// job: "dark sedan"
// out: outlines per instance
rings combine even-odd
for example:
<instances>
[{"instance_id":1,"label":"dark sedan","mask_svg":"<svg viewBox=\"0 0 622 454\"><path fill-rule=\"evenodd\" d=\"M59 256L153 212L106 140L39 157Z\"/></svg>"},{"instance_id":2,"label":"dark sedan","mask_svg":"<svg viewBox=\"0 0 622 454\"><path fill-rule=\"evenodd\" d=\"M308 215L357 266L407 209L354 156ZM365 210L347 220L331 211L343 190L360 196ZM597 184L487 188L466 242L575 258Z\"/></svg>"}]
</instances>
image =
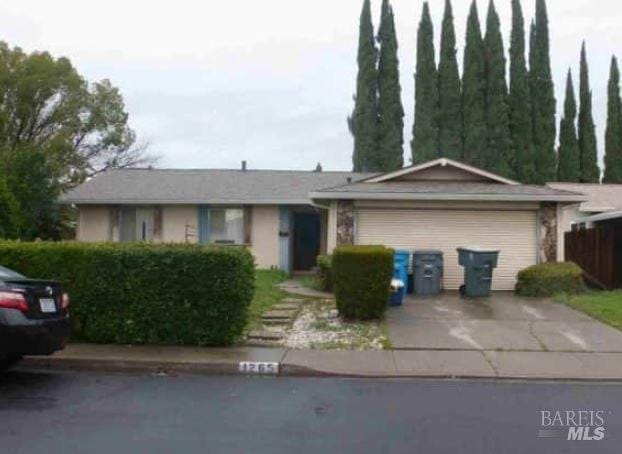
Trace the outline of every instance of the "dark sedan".
<instances>
[{"instance_id":1,"label":"dark sedan","mask_svg":"<svg viewBox=\"0 0 622 454\"><path fill-rule=\"evenodd\" d=\"M16 362L24 355L49 355L64 348L69 336L69 317L68 313L69 297L62 290L61 284L54 281L29 279L16 272L0 266L0 371Z\"/></svg>"}]
</instances>

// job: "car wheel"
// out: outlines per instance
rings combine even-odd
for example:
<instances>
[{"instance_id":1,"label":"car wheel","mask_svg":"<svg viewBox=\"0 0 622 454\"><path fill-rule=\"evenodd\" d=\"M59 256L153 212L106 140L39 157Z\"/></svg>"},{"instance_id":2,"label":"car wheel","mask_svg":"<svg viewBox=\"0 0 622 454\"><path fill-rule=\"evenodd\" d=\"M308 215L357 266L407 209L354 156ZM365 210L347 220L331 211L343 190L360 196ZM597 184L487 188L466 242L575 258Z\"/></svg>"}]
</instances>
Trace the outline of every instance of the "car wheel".
<instances>
[{"instance_id":1,"label":"car wheel","mask_svg":"<svg viewBox=\"0 0 622 454\"><path fill-rule=\"evenodd\" d=\"M18 355L0 355L0 372L6 371L7 370L12 366L14 365L22 359L22 356Z\"/></svg>"}]
</instances>

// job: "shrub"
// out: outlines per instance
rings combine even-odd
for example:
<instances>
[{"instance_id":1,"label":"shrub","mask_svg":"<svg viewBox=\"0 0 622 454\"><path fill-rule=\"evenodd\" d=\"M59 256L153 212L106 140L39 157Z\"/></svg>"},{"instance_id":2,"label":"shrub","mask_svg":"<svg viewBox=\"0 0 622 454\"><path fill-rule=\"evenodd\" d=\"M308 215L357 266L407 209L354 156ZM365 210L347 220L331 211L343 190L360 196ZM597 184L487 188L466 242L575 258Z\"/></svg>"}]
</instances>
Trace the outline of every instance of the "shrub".
<instances>
[{"instance_id":1,"label":"shrub","mask_svg":"<svg viewBox=\"0 0 622 454\"><path fill-rule=\"evenodd\" d=\"M390 283L393 272L393 250L380 246L344 246L335 249L332 262L335 295L337 307L341 315L347 319L375 319L383 317L390 295Z\"/></svg>"},{"instance_id":2,"label":"shrub","mask_svg":"<svg viewBox=\"0 0 622 454\"><path fill-rule=\"evenodd\" d=\"M537 297L548 297L560 293L576 294L582 292L585 288L582 276L582 269L576 264L570 262L556 263L552 262L537 265L521 270L518 275L518 279L515 290L517 294L522 296Z\"/></svg>"},{"instance_id":3,"label":"shrub","mask_svg":"<svg viewBox=\"0 0 622 454\"><path fill-rule=\"evenodd\" d=\"M321 255L317 257L318 273L318 277L320 285L322 291L331 292L333 291L333 282L332 259L332 255Z\"/></svg>"},{"instance_id":4,"label":"shrub","mask_svg":"<svg viewBox=\"0 0 622 454\"><path fill-rule=\"evenodd\" d=\"M62 282L71 299L72 340L100 343L202 345L227 345L235 341L246 324L248 306L254 293L254 264L251 254L244 249L190 245L51 243L0 242L0 263L32 278L56 279Z\"/></svg>"}]
</instances>

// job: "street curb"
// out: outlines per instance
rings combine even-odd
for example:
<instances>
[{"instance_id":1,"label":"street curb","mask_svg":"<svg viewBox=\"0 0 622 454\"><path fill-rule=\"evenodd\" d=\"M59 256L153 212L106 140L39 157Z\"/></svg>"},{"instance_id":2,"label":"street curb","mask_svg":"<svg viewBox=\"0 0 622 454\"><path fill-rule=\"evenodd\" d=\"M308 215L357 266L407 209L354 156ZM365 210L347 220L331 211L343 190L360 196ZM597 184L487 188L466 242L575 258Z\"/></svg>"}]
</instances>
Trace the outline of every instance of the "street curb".
<instances>
[{"instance_id":1,"label":"street curb","mask_svg":"<svg viewBox=\"0 0 622 454\"><path fill-rule=\"evenodd\" d=\"M185 362L169 362L141 360L128 361L112 359L60 358L38 357L27 357L22 360L18 367L32 370L101 372L108 373L159 374L220 375L291 377L373 379L407 379L474 380L558 382L605 382L618 383L622 382L622 378L576 378L570 377L498 376L494 377L488 376L440 374L414 374L348 373L320 370L302 366L279 363L279 374L257 374L240 372L238 363L224 362L199 363Z\"/></svg>"},{"instance_id":2,"label":"street curb","mask_svg":"<svg viewBox=\"0 0 622 454\"><path fill-rule=\"evenodd\" d=\"M94 371L98 372L127 373L145 373L160 374L181 373L207 375L235 375L240 374L238 364L229 362L194 363L188 362L138 361L134 360L130 361L111 359L89 359L38 357L26 357L19 363L20 367L49 370Z\"/></svg>"}]
</instances>

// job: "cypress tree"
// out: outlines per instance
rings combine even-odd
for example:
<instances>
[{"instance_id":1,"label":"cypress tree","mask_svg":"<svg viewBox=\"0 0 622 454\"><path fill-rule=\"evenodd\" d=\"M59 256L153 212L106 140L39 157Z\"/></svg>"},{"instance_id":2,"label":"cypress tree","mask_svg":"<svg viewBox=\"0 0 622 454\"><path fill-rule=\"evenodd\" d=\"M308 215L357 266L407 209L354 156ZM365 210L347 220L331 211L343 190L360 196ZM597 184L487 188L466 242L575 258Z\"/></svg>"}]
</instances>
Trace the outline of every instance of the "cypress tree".
<instances>
[{"instance_id":1,"label":"cypress tree","mask_svg":"<svg viewBox=\"0 0 622 454\"><path fill-rule=\"evenodd\" d=\"M484 49L476 1L473 0L468 17L466 35L466 45L464 50L462 92L463 132L464 141L463 160L468 163L481 167L485 167L486 140L485 96L484 63Z\"/></svg>"},{"instance_id":2,"label":"cypress tree","mask_svg":"<svg viewBox=\"0 0 622 454\"><path fill-rule=\"evenodd\" d=\"M439 155L438 132L438 77L435 58L435 51L433 37L433 26L428 3L424 1L422 14L418 29L417 38L416 68L415 77L415 106L413 132L413 139L411 145L412 159L415 164L433 159Z\"/></svg>"},{"instance_id":3,"label":"cypress tree","mask_svg":"<svg viewBox=\"0 0 622 454\"><path fill-rule=\"evenodd\" d=\"M486 94L486 112L487 134L486 168L493 172L510 178L514 177L513 172L513 161L511 155L511 140L509 124L509 115L507 85L505 75L505 60L503 43L500 28L499 18L492 0L489 4L487 19L487 27L484 42Z\"/></svg>"},{"instance_id":4,"label":"cypress tree","mask_svg":"<svg viewBox=\"0 0 622 454\"><path fill-rule=\"evenodd\" d=\"M579 145L575 123L577 114L577 108L572 78L571 70L569 68L567 78L566 91L564 109L564 114L560 124L560 142L558 154L558 181L575 182L579 182L581 173Z\"/></svg>"},{"instance_id":5,"label":"cypress tree","mask_svg":"<svg viewBox=\"0 0 622 454\"><path fill-rule=\"evenodd\" d=\"M556 130L556 102L551 71L549 41L548 17L545 0L536 0L536 13L535 24L532 24L530 54L530 77L534 142L535 152L535 183L542 184L555 179L557 166L555 150Z\"/></svg>"},{"instance_id":6,"label":"cypress tree","mask_svg":"<svg viewBox=\"0 0 622 454\"><path fill-rule=\"evenodd\" d=\"M600 172L597 161L597 144L595 131L595 127L592 114L592 95L589 82L589 71L586 54L586 49L585 42L583 42L581 52L580 75L580 107L578 123L578 135L580 151L581 182L592 183L598 183L600 179Z\"/></svg>"},{"instance_id":7,"label":"cypress tree","mask_svg":"<svg viewBox=\"0 0 622 454\"><path fill-rule=\"evenodd\" d=\"M514 158L514 172L517 179L525 184L533 183L535 179L534 153L529 80L525 56L525 40L524 19L520 0L512 0L512 24L510 54L510 90L508 103L510 111L510 129L512 144L512 154Z\"/></svg>"},{"instance_id":8,"label":"cypress tree","mask_svg":"<svg viewBox=\"0 0 622 454\"><path fill-rule=\"evenodd\" d=\"M382 0L381 21L378 36L380 47L378 74L378 84L379 94L378 103L379 125L379 156L374 171L391 171L403 167L403 142L404 112L401 100L401 89L399 79L398 45L395 28L393 11L388 0Z\"/></svg>"},{"instance_id":9,"label":"cypress tree","mask_svg":"<svg viewBox=\"0 0 622 454\"><path fill-rule=\"evenodd\" d=\"M617 60L613 55L611 63L610 76L608 86L608 102L607 123L605 139L605 170L603 182L608 183L622 183L622 101L620 97L620 75Z\"/></svg>"},{"instance_id":10,"label":"cypress tree","mask_svg":"<svg viewBox=\"0 0 622 454\"><path fill-rule=\"evenodd\" d=\"M351 131L354 137L353 170L358 172L363 171L370 171L378 148L378 124L377 91L378 78L376 69L377 51L375 44L374 33L371 15L370 0L364 0L360 20L358 52L358 72L354 111L349 122Z\"/></svg>"},{"instance_id":11,"label":"cypress tree","mask_svg":"<svg viewBox=\"0 0 622 454\"><path fill-rule=\"evenodd\" d=\"M452 9L450 0L446 0L444 16L442 25L440 49L440 56L438 74L439 112L439 146L441 155L447 157L460 160L462 152L462 124L460 79L456 55L456 43Z\"/></svg>"}]
</instances>

